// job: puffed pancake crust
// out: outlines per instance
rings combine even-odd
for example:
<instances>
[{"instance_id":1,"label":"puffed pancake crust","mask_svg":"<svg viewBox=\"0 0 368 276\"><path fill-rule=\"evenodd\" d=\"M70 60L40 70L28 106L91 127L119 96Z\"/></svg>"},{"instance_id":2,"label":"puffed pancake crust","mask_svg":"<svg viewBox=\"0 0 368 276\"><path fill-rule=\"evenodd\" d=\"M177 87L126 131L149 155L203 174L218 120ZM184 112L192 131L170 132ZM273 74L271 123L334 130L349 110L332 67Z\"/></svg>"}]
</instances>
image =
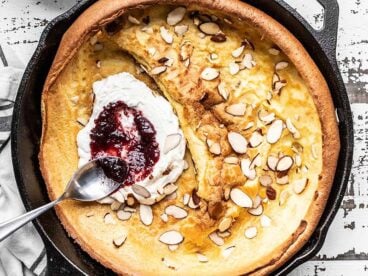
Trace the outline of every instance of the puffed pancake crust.
<instances>
[{"instance_id":1,"label":"puffed pancake crust","mask_svg":"<svg viewBox=\"0 0 368 276\"><path fill-rule=\"evenodd\" d=\"M93 106L92 84L96 81L121 72L128 72L162 95L169 101L177 115L187 143L186 159L188 166L176 183L178 189L172 195L153 205L153 222L148 227L140 222L139 204L130 204L131 218L123 221L117 217L116 207L95 203L89 204L67 201L57 206L57 213L68 234L97 261L119 274L156 275L237 275L241 274L262 275L269 274L287 261L305 244L314 230L324 209L334 177L340 146L334 108L327 84L314 62L297 39L275 20L250 5L234 0L100 0L85 11L74 23L64 35L44 86L42 97L43 132L39 157L41 169L51 201L57 198L78 166L76 136L88 120ZM169 246L160 240L161 234L173 230L184 238L180 244ZM170 216L161 218L168 205L176 205L186 210L187 216L181 219Z\"/></svg>"}]
</instances>

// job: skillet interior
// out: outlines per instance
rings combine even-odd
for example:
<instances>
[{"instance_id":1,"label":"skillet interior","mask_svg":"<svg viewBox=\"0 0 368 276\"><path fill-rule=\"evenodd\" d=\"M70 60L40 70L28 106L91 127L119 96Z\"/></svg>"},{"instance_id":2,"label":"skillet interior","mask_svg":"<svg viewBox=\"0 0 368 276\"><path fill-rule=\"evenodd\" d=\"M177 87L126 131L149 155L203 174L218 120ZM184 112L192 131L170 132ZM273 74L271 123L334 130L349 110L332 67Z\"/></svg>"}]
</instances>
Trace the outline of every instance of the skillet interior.
<instances>
[{"instance_id":1,"label":"skillet interior","mask_svg":"<svg viewBox=\"0 0 368 276\"><path fill-rule=\"evenodd\" d=\"M25 72L19 91L16 104L12 129L12 139L13 161L17 180L27 209L36 207L49 201L39 169L38 159L39 141L41 133L40 96L36 91L41 91L43 83L58 46L61 37L64 32L81 12L95 1L87 1L78 5L49 24L42 36L38 47ZM345 90L340 76L338 72L336 62L333 57L328 58L313 37L304 26L305 22L300 22L289 13L296 13L280 1L273 2L266 0L262 1L246 1L250 4L262 10L275 18L286 27L290 29L305 46L310 55L314 57L315 61L328 82L334 101L335 106L339 109L340 121L341 152L334 184L324 213L315 233L305 247L278 272L286 272L310 257L321 247L328 227L337 210L344 192L351 166L352 150L352 129L351 114ZM94 261L69 239L54 212L49 212L41 217L37 222L38 229L42 231L48 244L49 257L55 257L55 247L65 257L53 260L49 269L54 273L60 271L65 275L74 273L78 271L90 274L109 274L110 272ZM331 45L329 41L323 45L325 51L331 54ZM71 265L67 269L67 261L74 266L74 271Z\"/></svg>"}]
</instances>

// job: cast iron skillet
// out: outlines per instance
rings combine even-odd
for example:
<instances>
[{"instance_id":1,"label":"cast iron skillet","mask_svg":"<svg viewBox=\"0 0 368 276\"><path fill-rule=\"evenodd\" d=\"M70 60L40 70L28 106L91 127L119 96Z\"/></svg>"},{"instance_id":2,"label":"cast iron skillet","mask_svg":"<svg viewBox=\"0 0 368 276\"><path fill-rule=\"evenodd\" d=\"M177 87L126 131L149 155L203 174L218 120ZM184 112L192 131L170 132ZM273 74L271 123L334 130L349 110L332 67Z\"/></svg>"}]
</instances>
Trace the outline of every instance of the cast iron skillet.
<instances>
[{"instance_id":1,"label":"cast iron skillet","mask_svg":"<svg viewBox=\"0 0 368 276\"><path fill-rule=\"evenodd\" d=\"M346 187L351 168L353 149L353 131L352 116L347 95L336 61L336 44L339 8L336 0L319 0L325 9L325 21L323 30L319 31L314 30L298 13L281 0L245 0L250 4L262 10L277 20L287 28L300 40L320 69L328 83L340 121L339 128L342 148L340 153L337 170L329 199L319 224L308 243L290 260L283 267L276 271L275 276L285 274L312 257L319 251L325 239L328 228L337 212ZM12 156L16 179L27 210L29 210L49 202L44 183L39 168L38 156L41 131L40 98L43 84L63 34L78 16L97 0L84 0L62 15L50 22L45 29L42 35L38 46L25 71L19 90L15 105L12 126ZM35 222L35 226L41 234L46 245L48 257L48 274L57 275L77 275L81 274L98 275L109 275L113 273L99 264L77 246L68 236L57 217L54 211L45 214Z\"/></svg>"}]
</instances>

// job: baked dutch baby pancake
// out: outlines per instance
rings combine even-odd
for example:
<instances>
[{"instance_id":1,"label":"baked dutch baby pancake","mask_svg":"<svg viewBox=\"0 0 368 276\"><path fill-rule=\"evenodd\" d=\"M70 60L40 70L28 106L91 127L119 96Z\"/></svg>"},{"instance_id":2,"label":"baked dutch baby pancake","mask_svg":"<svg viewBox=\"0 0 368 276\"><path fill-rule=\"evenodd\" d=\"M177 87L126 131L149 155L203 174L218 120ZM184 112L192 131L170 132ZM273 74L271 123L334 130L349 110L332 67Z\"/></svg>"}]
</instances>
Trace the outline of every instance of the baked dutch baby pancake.
<instances>
[{"instance_id":1,"label":"baked dutch baby pancake","mask_svg":"<svg viewBox=\"0 0 368 276\"><path fill-rule=\"evenodd\" d=\"M42 97L43 132L39 157L41 169L51 200L60 195L75 170L89 160L103 156L118 156L129 164L128 176L119 190L95 203L62 202L56 209L61 222L70 236L97 261L119 274L164 275L209 275L268 274L283 264L305 244L316 227L325 206L333 180L340 147L334 108L327 84L314 62L297 39L275 20L250 5L233 0L214 1L210 0L100 0L85 11L64 35L44 86Z\"/></svg>"}]
</instances>

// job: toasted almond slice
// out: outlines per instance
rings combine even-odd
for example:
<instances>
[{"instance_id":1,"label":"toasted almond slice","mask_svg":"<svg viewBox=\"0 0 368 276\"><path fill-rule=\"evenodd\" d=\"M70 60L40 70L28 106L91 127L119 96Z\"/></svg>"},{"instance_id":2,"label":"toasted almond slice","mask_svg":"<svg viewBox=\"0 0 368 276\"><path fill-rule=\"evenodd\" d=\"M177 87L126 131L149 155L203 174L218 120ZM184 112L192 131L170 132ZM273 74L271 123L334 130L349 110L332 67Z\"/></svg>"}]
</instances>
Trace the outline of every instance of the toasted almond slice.
<instances>
[{"instance_id":1,"label":"toasted almond slice","mask_svg":"<svg viewBox=\"0 0 368 276\"><path fill-rule=\"evenodd\" d=\"M127 235L126 234L122 234L122 235L117 236L114 238L113 239L113 243L116 248L118 248L123 245L127 238Z\"/></svg>"},{"instance_id":2,"label":"toasted almond slice","mask_svg":"<svg viewBox=\"0 0 368 276\"><path fill-rule=\"evenodd\" d=\"M239 162L239 158L234 156L229 156L224 158L224 162L228 164L238 164Z\"/></svg>"},{"instance_id":3,"label":"toasted almond slice","mask_svg":"<svg viewBox=\"0 0 368 276\"><path fill-rule=\"evenodd\" d=\"M289 179L288 175L284 175L280 177L277 177L276 179L276 183L282 185L288 184L289 183Z\"/></svg>"},{"instance_id":4,"label":"toasted almond slice","mask_svg":"<svg viewBox=\"0 0 368 276\"><path fill-rule=\"evenodd\" d=\"M219 75L219 71L217 69L209 67L206 67L201 73L201 78L205 80L209 80L208 81L216 79Z\"/></svg>"},{"instance_id":5,"label":"toasted almond slice","mask_svg":"<svg viewBox=\"0 0 368 276\"><path fill-rule=\"evenodd\" d=\"M278 81L274 83L274 86L273 91L278 94L279 93L281 92L282 88L286 86L287 83L286 80L281 80L283 81Z\"/></svg>"},{"instance_id":6,"label":"toasted almond slice","mask_svg":"<svg viewBox=\"0 0 368 276\"><path fill-rule=\"evenodd\" d=\"M233 202L237 205L244 208L251 208L253 204L252 199L244 192L238 188L233 188L230 193L230 197Z\"/></svg>"},{"instance_id":7,"label":"toasted almond slice","mask_svg":"<svg viewBox=\"0 0 368 276\"><path fill-rule=\"evenodd\" d=\"M231 115L236 116L244 116L246 111L246 105L243 103L238 103L230 105L225 108L225 112Z\"/></svg>"},{"instance_id":8,"label":"toasted almond slice","mask_svg":"<svg viewBox=\"0 0 368 276\"><path fill-rule=\"evenodd\" d=\"M116 224L116 222L112 215L110 213L106 213L103 218L104 219L104 223L107 224Z\"/></svg>"},{"instance_id":9,"label":"toasted almond slice","mask_svg":"<svg viewBox=\"0 0 368 276\"><path fill-rule=\"evenodd\" d=\"M149 72L153 75L158 75L166 71L167 70L167 66L159 66L155 67Z\"/></svg>"},{"instance_id":10,"label":"toasted almond slice","mask_svg":"<svg viewBox=\"0 0 368 276\"><path fill-rule=\"evenodd\" d=\"M204 263L208 262L208 258L204 255L200 253L197 253L197 257L199 261L200 262Z\"/></svg>"},{"instance_id":11,"label":"toasted almond slice","mask_svg":"<svg viewBox=\"0 0 368 276\"><path fill-rule=\"evenodd\" d=\"M266 174L261 176L260 175L259 180L260 184L265 187L270 186L273 182L272 177L270 175Z\"/></svg>"},{"instance_id":12,"label":"toasted almond slice","mask_svg":"<svg viewBox=\"0 0 368 276\"><path fill-rule=\"evenodd\" d=\"M117 210L117 216L119 220L125 221L130 219L132 215L132 212L128 212L123 210L119 210L118 212Z\"/></svg>"},{"instance_id":13,"label":"toasted almond slice","mask_svg":"<svg viewBox=\"0 0 368 276\"><path fill-rule=\"evenodd\" d=\"M177 244L173 245L168 245L168 249L171 251L174 251L178 249L179 245Z\"/></svg>"},{"instance_id":14,"label":"toasted almond slice","mask_svg":"<svg viewBox=\"0 0 368 276\"><path fill-rule=\"evenodd\" d=\"M224 100L227 100L229 96L229 91L226 89L225 84L224 82L220 82L217 88L220 95L222 96Z\"/></svg>"},{"instance_id":15,"label":"toasted almond slice","mask_svg":"<svg viewBox=\"0 0 368 276\"><path fill-rule=\"evenodd\" d=\"M217 245L220 246L224 245L224 241L223 238L222 238L218 235L216 231L214 232L213 232L210 234L209 235L210 240Z\"/></svg>"},{"instance_id":16,"label":"toasted almond slice","mask_svg":"<svg viewBox=\"0 0 368 276\"><path fill-rule=\"evenodd\" d=\"M262 203L262 199L259 195L255 195L257 196L253 199L253 203L252 208L256 208Z\"/></svg>"},{"instance_id":17,"label":"toasted almond slice","mask_svg":"<svg viewBox=\"0 0 368 276\"><path fill-rule=\"evenodd\" d=\"M281 80L279 75L275 72L273 75L272 80L272 84L273 90L275 88L275 84L276 82L280 82L280 80Z\"/></svg>"},{"instance_id":18,"label":"toasted almond slice","mask_svg":"<svg viewBox=\"0 0 368 276\"><path fill-rule=\"evenodd\" d=\"M165 222L168 222L168 215L165 213L164 213L160 215L161 220Z\"/></svg>"},{"instance_id":19,"label":"toasted almond slice","mask_svg":"<svg viewBox=\"0 0 368 276\"><path fill-rule=\"evenodd\" d=\"M245 130L247 130L253 127L254 126L254 122L251 122L247 123L247 124L244 129Z\"/></svg>"},{"instance_id":20,"label":"toasted almond slice","mask_svg":"<svg viewBox=\"0 0 368 276\"><path fill-rule=\"evenodd\" d=\"M246 238L250 239L254 239L252 238L256 237L257 233L257 228L255 227L250 227L245 230L245 234Z\"/></svg>"},{"instance_id":21,"label":"toasted almond slice","mask_svg":"<svg viewBox=\"0 0 368 276\"><path fill-rule=\"evenodd\" d=\"M160 34L162 38L166 43L171 44L173 43L173 35L163 26L161 26L160 29Z\"/></svg>"},{"instance_id":22,"label":"toasted almond slice","mask_svg":"<svg viewBox=\"0 0 368 276\"><path fill-rule=\"evenodd\" d=\"M240 64L240 68L241 70L247 68L245 69L250 69L254 67L255 65L255 61L254 63L253 57L250 53L246 53L248 54L245 54Z\"/></svg>"},{"instance_id":23,"label":"toasted almond slice","mask_svg":"<svg viewBox=\"0 0 368 276\"><path fill-rule=\"evenodd\" d=\"M211 61L218 59L218 55L215 53L210 53L209 58L210 56L210 60L213 60Z\"/></svg>"},{"instance_id":24,"label":"toasted almond slice","mask_svg":"<svg viewBox=\"0 0 368 276\"><path fill-rule=\"evenodd\" d=\"M278 161L276 167L276 171L283 172L288 170L293 166L294 162L293 158L292 157L288 155L283 155Z\"/></svg>"},{"instance_id":25,"label":"toasted almond slice","mask_svg":"<svg viewBox=\"0 0 368 276\"><path fill-rule=\"evenodd\" d=\"M106 197L102 199L97 201L98 203L103 204L112 204L114 201L114 199L110 197Z\"/></svg>"},{"instance_id":26,"label":"toasted almond slice","mask_svg":"<svg viewBox=\"0 0 368 276\"><path fill-rule=\"evenodd\" d=\"M260 218L260 220L261 226L265 228L271 226L271 222L272 222L270 218L268 216L264 215L263 214Z\"/></svg>"},{"instance_id":27,"label":"toasted almond slice","mask_svg":"<svg viewBox=\"0 0 368 276\"><path fill-rule=\"evenodd\" d=\"M254 208L252 208L248 209L248 213L249 213L254 216L258 216L262 215L263 211L263 207L261 203L258 207Z\"/></svg>"},{"instance_id":28,"label":"toasted almond slice","mask_svg":"<svg viewBox=\"0 0 368 276\"><path fill-rule=\"evenodd\" d=\"M183 35L187 32L189 28L188 25L179 25L174 27L174 31L178 36L182 36Z\"/></svg>"},{"instance_id":29,"label":"toasted almond slice","mask_svg":"<svg viewBox=\"0 0 368 276\"><path fill-rule=\"evenodd\" d=\"M128 206L127 206L123 208L124 211L134 213L136 212L136 209Z\"/></svg>"},{"instance_id":30,"label":"toasted almond slice","mask_svg":"<svg viewBox=\"0 0 368 276\"><path fill-rule=\"evenodd\" d=\"M192 54L193 50L193 46L191 42L189 41L185 41L181 44L180 51L180 59L181 61L185 61L185 60L189 59Z\"/></svg>"},{"instance_id":31,"label":"toasted almond slice","mask_svg":"<svg viewBox=\"0 0 368 276\"><path fill-rule=\"evenodd\" d=\"M232 55L235 59L236 58L240 57L244 50L245 46L241 45L243 46L241 46L233 51L232 50Z\"/></svg>"},{"instance_id":32,"label":"toasted almond slice","mask_svg":"<svg viewBox=\"0 0 368 276\"><path fill-rule=\"evenodd\" d=\"M277 142L281 137L283 129L283 124L282 120L276 119L271 125L268 130L266 138L268 143L273 144Z\"/></svg>"},{"instance_id":33,"label":"toasted almond slice","mask_svg":"<svg viewBox=\"0 0 368 276\"><path fill-rule=\"evenodd\" d=\"M228 139L231 146L234 151L238 153L242 154L246 153L247 149L247 140L240 134L236 132L229 132L228 135Z\"/></svg>"},{"instance_id":34,"label":"toasted almond slice","mask_svg":"<svg viewBox=\"0 0 368 276\"><path fill-rule=\"evenodd\" d=\"M121 207L122 203L118 201L114 201L111 205L111 207L110 205L112 211L116 211Z\"/></svg>"},{"instance_id":35,"label":"toasted almond slice","mask_svg":"<svg viewBox=\"0 0 368 276\"><path fill-rule=\"evenodd\" d=\"M156 48L152 47L148 47L150 48L147 48L147 52L148 52L150 56L154 56L156 53L157 52Z\"/></svg>"},{"instance_id":36,"label":"toasted almond slice","mask_svg":"<svg viewBox=\"0 0 368 276\"><path fill-rule=\"evenodd\" d=\"M173 26L177 24L181 21L182 21L184 17L186 12L186 8L182 7L177 7L168 14L167 19L167 24Z\"/></svg>"},{"instance_id":37,"label":"toasted almond slice","mask_svg":"<svg viewBox=\"0 0 368 276\"><path fill-rule=\"evenodd\" d=\"M186 217L187 217L188 213L186 210L178 206L174 205L170 205L165 208L165 213L168 215L173 216L173 217L178 219L182 219Z\"/></svg>"},{"instance_id":38,"label":"toasted almond slice","mask_svg":"<svg viewBox=\"0 0 368 276\"><path fill-rule=\"evenodd\" d=\"M133 24L139 25L140 23L140 21L138 19L131 15L128 16L128 21L132 23Z\"/></svg>"},{"instance_id":39,"label":"toasted almond slice","mask_svg":"<svg viewBox=\"0 0 368 276\"><path fill-rule=\"evenodd\" d=\"M293 134L297 132L297 130L293 124L290 118L287 118L286 121L286 125L288 130Z\"/></svg>"},{"instance_id":40,"label":"toasted almond slice","mask_svg":"<svg viewBox=\"0 0 368 276\"><path fill-rule=\"evenodd\" d=\"M275 120L275 114L273 113L267 113L263 110L260 110L258 113L258 117L263 123L267 125L268 124L269 124Z\"/></svg>"},{"instance_id":41,"label":"toasted almond slice","mask_svg":"<svg viewBox=\"0 0 368 276\"><path fill-rule=\"evenodd\" d=\"M214 22L204 22L198 26L199 30L203 32L204 34L209 35L215 35L219 33L220 32L220 28L218 24Z\"/></svg>"},{"instance_id":42,"label":"toasted almond slice","mask_svg":"<svg viewBox=\"0 0 368 276\"><path fill-rule=\"evenodd\" d=\"M133 192L145 198L149 198L151 195L151 194L146 188L142 186L137 184L133 184L132 187Z\"/></svg>"},{"instance_id":43,"label":"toasted almond slice","mask_svg":"<svg viewBox=\"0 0 368 276\"><path fill-rule=\"evenodd\" d=\"M190 199L190 195L188 194L184 194L183 197L183 203L184 205L188 205Z\"/></svg>"},{"instance_id":44,"label":"toasted almond slice","mask_svg":"<svg viewBox=\"0 0 368 276\"><path fill-rule=\"evenodd\" d=\"M250 169L251 161L249 158L246 158L241 160L241 168L243 173L248 179L253 180L256 178L256 173L255 169Z\"/></svg>"},{"instance_id":45,"label":"toasted almond slice","mask_svg":"<svg viewBox=\"0 0 368 276\"><path fill-rule=\"evenodd\" d=\"M166 154L178 146L182 138L182 135L178 133L174 133L176 134L171 134L167 136L165 142L164 146L163 153Z\"/></svg>"},{"instance_id":46,"label":"toasted almond slice","mask_svg":"<svg viewBox=\"0 0 368 276\"><path fill-rule=\"evenodd\" d=\"M188 59L183 62L185 63L183 63L186 68L188 68L190 64L190 60L188 57Z\"/></svg>"},{"instance_id":47,"label":"toasted almond slice","mask_svg":"<svg viewBox=\"0 0 368 276\"><path fill-rule=\"evenodd\" d=\"M306 187L308 183L308 179L306 178L302 178L297 180L293 182L294 187L293 188L295 193L297 194L301 194L304 190Z\"/></svg>"},{"instance_id":48,"label":"toasted almond slice","mask_svg":"<svg viewBox=\"0 0 368 276\"><path fill-rule=\"evenodd\" d=\"M290 195L289 191L288 190L284 190L282 191L281 192L279 198L279 205L281 206L285 204Z\"/></svg>"},{"instance_id":49,"label":"toasted almond slice","mask_svg":"<svg viewBox=\"0 0 368 276\"><path fill-rule=\"evenodd\" d=\"M279 158L273 155L269 155L271 156L268 156L267 163L268 168L273 171L276 171L276 166L279 160Z\"/></svg>"},{"instance_id":50,"label":"toasted almond slice","mask_svg":"<svg viewBox=\"0 0 368 276\"><path fill-rule=\"evenodd\" d=\"M263 141L263 137L261 133L259 131L255 131L255 133L254 131L249 139L250 146L254 148L259 146Z\"/></svg>"},{"instance_id":51,"label":"toasted almond slice","mask_svg":"<svg viewBox=\"0 0 368 276\"><path fill-rule=\"evenodd\" d=\"M284 61L280 61L282 62L278 62L275 66L275 70L282 70L288 67L289 63Z\"/></svg>"},{"instance_id":52,"label":"toasted almond slice","mask_svg":"<svg viewBox=\"0 0 368 276\"><path fill-rule=\"evenodd\" d=\"M311 146L311 151L312 157L316 160L318 159L317 148L318 146L314 144L314 145Z\"/></svg>"},{"instance_id":53,"label":"toasted almond slice","mask_svg":"<svg viewBox=\"0 0 368 276\"><path fill-rule=\"evenodd\" d=\"M275 56L279 55L280 51L279 50L274 48L270 48L268 51L271 55L275 55Z\"/></svg>"},{"instance_id":54,"label":"toasted almond slice","mask_svg":"<svg viewBox=\"0 0 368 276\"><path fill-rule=\"evenodd\" d=\"M236 75L240 70L239 64L235 62L230 62L229 67L229 71L231 75Z\"/></svg>"},{"instance_id":55,"label":"toasted almond slice","mask_svg":"<svg viewBox=\"0 0 368 276\"><path fill-rule=\"evenodd\" d=\"M223 257L228 258L231 254L232 252L235 248L235 246L231 246L226 248L222 251L222 253Z\"/></svg>"},{"instance_id":56,"label":"toasted almond slice","mask_svg":"<svg viewBox=\"0 0 368 276\"><path fill-rule=\"evenodd\" d=\"M172 183L165 185L163 188L163 193L167 195L169 195L175 192L178 188L178 186L173 183Z\"/></svg>"},{"instance_id":57,"label":"toasted almond slice","mask_svg":"<svg viewBox=\"0 0 368 276\"><path fill-rule=\"evenodd\" d=\"M147 226L151 225L153 221L153 217L152 208L148 205L141 204L139 210L139 212L140 218L143 224Z\"/></svg>"},{"instance_id":58,"label":"toasted almond slice","mask_svg":"<svg viewBox=\"0 0 368 276\"><path fill-rule=\"evenodd\" d=\"M177 192L174 192L166 196L166 199L169 200L173 200L177 198Z\"/></svg>"},{"instance_id":59,"label":"toasted almond slice","mask_svg":"<svg viewBox=\"0 0 368 276\"><path fill-rule=\"evenodd\" d=\"M214 154L216 155L220 155L221 153L221 147L219 143L214 143L209 147L209 151Z\"/></svg>"},{"instance_id":60,"label":"toasted almond slice","mask_svg":"<svg viewBox=\"0 0 368 276\"><path fill-rule=\"evenodd\" d=\"M181 234L181 233L175 230L170 230L164 233L159 237L159 241L165 244L170 245L180 244L184 239L184 238Z\"/></svg>"},{"instance_id":61,"label":"toasted almond slice","mask_svg":"<svg viewBox=\"0 0 368 276\"><path fill-rule=\"evenodd\" d=\"M218 229L221 232L223 232L227 230L231 227L232 222L232 218L230 217L226 217L222 218L222 219L219 224Z\"/></svg>"},{"instance_id":62,"label":"toasted almond slice","mask_svg":"<svg viewBox=\"0 0 368 276\"><path fill-rule=\"evenodd\" d=\"M231 234L231 232L227 231L223 231L225 232L217 232L217 235L222 238L226 238L230 236Z\"/></svg>"}]
</instances>

